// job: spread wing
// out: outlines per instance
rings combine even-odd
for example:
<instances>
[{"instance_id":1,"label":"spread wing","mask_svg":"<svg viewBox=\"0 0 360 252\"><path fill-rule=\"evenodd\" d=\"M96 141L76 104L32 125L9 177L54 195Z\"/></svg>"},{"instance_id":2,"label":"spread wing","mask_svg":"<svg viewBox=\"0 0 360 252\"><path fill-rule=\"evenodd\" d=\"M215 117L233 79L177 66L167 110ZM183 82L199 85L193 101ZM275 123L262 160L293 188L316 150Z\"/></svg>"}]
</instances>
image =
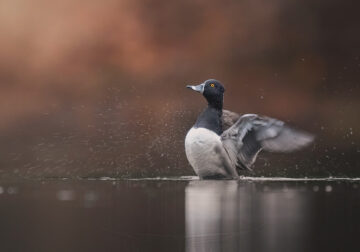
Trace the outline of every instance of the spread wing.
<instances>
[{"instance_id":1,"label":"spread wing","mask_svg":"<svg viewBox=\"0 0 360 252\"><path fill-rule=\"evenodd\" d=\"M251 170L251 166L255 161L258 154L262 149L272 152L291 152L299 149L309 144L313 141L314 137L310 134L303 131L292 129L283 122L272 118L251 114L240 116L236 122L221 135L222 142L233 164L239 169L244 169Z\"/></svg>"}]
</instances>

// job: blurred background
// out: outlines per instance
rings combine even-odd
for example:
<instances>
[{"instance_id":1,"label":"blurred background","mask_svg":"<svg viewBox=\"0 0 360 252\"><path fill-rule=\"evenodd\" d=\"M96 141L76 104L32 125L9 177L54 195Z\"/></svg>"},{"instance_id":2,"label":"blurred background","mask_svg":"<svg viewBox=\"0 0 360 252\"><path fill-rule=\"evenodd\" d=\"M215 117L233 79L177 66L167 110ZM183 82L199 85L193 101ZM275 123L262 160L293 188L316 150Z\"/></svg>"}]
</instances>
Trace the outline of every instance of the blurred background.
<instances>
[{"instance_id":1,"label":"blurred background","mask_svg":"<svg viewBox=\"0 0 360 252\"><path fill-rule=\"evenodd\" d=\"M0 4L0 178L19 177L140 177L194 175L184 154L184 136L206 104L204 98L184 88L186 84L197 84L209 78L216 78L226 86L225 108L240 113L258 113L277 118L317 135L315 143L303 151L287 155L262 153L255 166L255 176L345 176L349 177L360 176L359 164L360 144L359 123L360 43L358 3L338 0L321 1L279 0L264 1L208 0L144 0L140 1L120 0L60 0L2 0Z\"/></svg>"}]
</instances>

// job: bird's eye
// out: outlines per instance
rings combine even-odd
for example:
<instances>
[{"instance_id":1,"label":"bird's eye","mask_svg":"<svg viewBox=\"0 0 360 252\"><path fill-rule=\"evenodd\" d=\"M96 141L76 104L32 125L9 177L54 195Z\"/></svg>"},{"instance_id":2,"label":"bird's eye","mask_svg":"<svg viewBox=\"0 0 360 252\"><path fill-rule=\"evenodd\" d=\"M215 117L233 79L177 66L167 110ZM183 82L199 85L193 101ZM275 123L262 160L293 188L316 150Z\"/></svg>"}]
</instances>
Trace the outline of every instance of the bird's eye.
<instances>
[{"instance_id":1,"label":"bird's eye","mask_svg":"<svg viewBox=\"0 0 360 252\"><path fill-rule=\"evenodd\" d=\"M215 87L215 84L214 85L213 83L209 85L213 88Z\"/></svg>"}]
</instances>

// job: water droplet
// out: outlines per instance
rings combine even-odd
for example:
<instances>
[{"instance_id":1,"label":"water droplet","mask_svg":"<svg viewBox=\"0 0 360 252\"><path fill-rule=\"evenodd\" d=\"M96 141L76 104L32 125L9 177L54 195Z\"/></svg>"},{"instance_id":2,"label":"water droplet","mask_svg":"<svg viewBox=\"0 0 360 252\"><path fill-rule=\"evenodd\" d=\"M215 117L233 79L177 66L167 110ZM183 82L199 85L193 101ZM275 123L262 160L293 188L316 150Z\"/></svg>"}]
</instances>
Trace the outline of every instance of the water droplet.
<instances>
[{"instance_id":1,"label":"water droplet","mask_svg":"<svg viewBox=\"0 0 360 252\"><path fill-rule=\"evenodd\" d=\"M96 201L98 199L98 195L94 192L87 192L84 196L85 201Z\"/></svg>"},{"instance_id":2,"label":"water droplet","mask_svg":"<svg viewBox=\"0 0 360 252\"><path fill-rule=\"evenodd\" d=\"M18 190L17 189L16 187L10 187L7 189L7 193L10 194L16 194Z\"/></svg>"},{"instance_id":3,"label":"water droplet","mask_svg":"<svg viewBox=\"0 0 360 252\"><path fill-rule=\"evenodd\" d=\"M332 187L331 185L327 185L325 188L326 193L327 192L331 192L333 188Z\"/></svg>"},{"instance_id":4,"label":"water droplet","mask_svg":"<svg viewBox=\"0 0 360 252\"><path fill-rule=\"evenodd\" d=\"M56 196L58 200L65 201L69 201L74 199L75 197L75 195L73 191L71 190L61 190L57 192Z\"/></svg>"}]
</instances>

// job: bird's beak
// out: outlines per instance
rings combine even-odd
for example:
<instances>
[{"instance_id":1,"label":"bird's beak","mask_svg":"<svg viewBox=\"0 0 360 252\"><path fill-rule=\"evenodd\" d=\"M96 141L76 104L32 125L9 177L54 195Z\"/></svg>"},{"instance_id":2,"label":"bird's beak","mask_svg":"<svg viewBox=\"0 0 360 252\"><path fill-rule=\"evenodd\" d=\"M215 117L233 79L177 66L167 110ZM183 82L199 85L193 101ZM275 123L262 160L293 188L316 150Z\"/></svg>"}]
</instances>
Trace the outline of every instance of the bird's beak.
<instances>
[{"instance_id":1,"label":"bird's beak","mask_svg":"<svg viewBox=\"0 0 360 252\"><path fill-rule=\"evenodd\" d=\"M205 84L203 82L202 84L194 86L192 85L187 85L186 87L191 89L197 92L203 93L204 91Z\"/></svg>"}]
</instances>

